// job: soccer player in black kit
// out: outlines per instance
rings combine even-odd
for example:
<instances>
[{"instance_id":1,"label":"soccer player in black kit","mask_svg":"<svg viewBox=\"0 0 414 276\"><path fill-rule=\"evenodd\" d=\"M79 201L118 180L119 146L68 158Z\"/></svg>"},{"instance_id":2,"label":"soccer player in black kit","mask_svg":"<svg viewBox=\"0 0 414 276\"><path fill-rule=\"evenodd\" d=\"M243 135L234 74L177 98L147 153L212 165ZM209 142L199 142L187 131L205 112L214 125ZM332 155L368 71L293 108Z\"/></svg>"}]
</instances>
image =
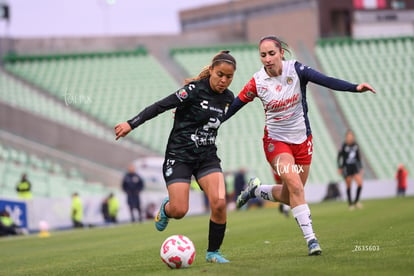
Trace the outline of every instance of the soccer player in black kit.
<instances>
[{"instance_id":1,"label":"soccer player in black kit","mask_svg":"<svg viewBox=\"0 0 414 276\"><path fill-rule=\"evenodd\" d=\"M220 123L234 98L233 93L228 88L232 81L236 68L236 61L227 51L223 51L214 56L210 65L201 72L198 77L186 81L186 85L167 97L147 107L135 117L125 122L115 126L116 139L126 136L130 131L150 119L167 110L176 108L174 125L169 137L163 167L163 175L166 182L169 197L165 198L155 219L156 230L163 231L167 226L170 218L180 219L184 217L189 207L189 195L191 176L194 175L198 183L208 197L211 211L208 240L208 247L206 257L207 262L225 263L230 262L222 256L219 250L224 238L226 226L226 216L225 183L215 142Z\"/></svg>"},{"instance_id":2,"label":"soccer player in black kit","mask_svg":"<svg viewBox=\"0 0 414 276\"><path fill-rule=\"evenodd\" d=\"M360 195L362 188L363 182L362 175L363 173L362 168L362 164L358 145L355 141L355 137L351 129L346 132L345 140L338 154L337 160L338 166L338 170L339 174L343 176L345 180L346 184L346 189L348 202L350 210L352 210L356 207L359 208L363 208L359 201ZM354 201L352 200L351 193L351 186L354 179L358 187L357 188L356 197Z\"/></svg>"}]
</instances>

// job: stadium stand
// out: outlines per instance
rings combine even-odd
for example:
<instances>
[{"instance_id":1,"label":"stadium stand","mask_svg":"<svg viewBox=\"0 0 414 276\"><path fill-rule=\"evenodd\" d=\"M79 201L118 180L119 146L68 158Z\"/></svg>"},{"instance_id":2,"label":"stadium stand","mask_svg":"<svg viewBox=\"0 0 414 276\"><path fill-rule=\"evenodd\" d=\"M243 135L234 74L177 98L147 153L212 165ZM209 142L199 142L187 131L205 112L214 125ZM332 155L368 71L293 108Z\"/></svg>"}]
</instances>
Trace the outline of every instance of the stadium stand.
<instances>
[{"instance_id":1,"label":"stadium stand","mask_svg":"<svg viewBox=\"0 0 414 276\"><path fill-rule=\"evenodd\" d=\"M325 72L356 83L367 82L373 85L377 92L375 96L366 94L358 95L352 95L345 93L334 93L337 101L342 110L350 126L354 131L364 154L379 179L393 179L398 163L404 163L409 171L414 171L412 143L414 139L414 119L412 115L414 100L411 95L414 90L412 78L414 74L414 37L402 37L400 38L360 40L343 39L321 40L317 45L316 54Z\"/></svg>"},{"instance_id":2,"label":"stadium stand","mask_svg":"<svg viewBox=\"0 0 414 276\"><path fill-rule=\"evenodd\" d=\"M132 117L149 104L174 92L178 85L168 74L155 58L148 54L144 48L139 48L135 51L107 53L63 55L59 56L44 56L40 57L30 56L10 57L5 59L5 68L10 72L24 79L49 92L66 105L70 105L94 117L101 122L111 128L116 124ZM156 119L150 124L143 125L137 133L132 136L135 140L160 153L164 152L167 139L173 120L167 120L173 117L172 112L159 115L165 119ZM91 129L84 120L81 128ZM68 120L77 121L74 117L69 116ZM113 139L112 134L106 137ZM46 110L53 109L49 105Z\"/></svg>"},{"instance_id":3,"label":"stadium stand","mask_svg":"<svg viewBox=\"0 0 414 276\"><path fill-rule=\"evenodd\" d=\"M112 133L99 125L67 107L64 103L57 102L52 99L47 97L24 83L20 82L0 71L0 100L18 108L24 109L57 122L67 125L82 132L96 136L109 141L113 141Z\"/></svg>"},{"instance_id":4,"label":"stadium stand","mask_svg":"<svg viewBox=\"0 0 414 276\"><path fill-rule=\"evenodd\" d=\"M270 167L264 157L262 146L262 139L264 123L264 118L263 108L260 102L256 100L244 107L242 111L227 122L225 126L220 129L219 140L218 144L221 155L224 169L234 170L240 167L250 167L251 173L261 177L264 181L273 182ZM261 66L260 60L258 55L257 46L249 45L232 45L228 46L201 48L194 48L172 49L171 54L180 66L186 69L189 76L196 76L204 65L208 65L214 54L224 49L229 49L237 61L237 70L230 89L237 95L244 85ZM309 115L314 137L314 149L312 167L308 183L315 183L324 184L333 179L337 179L337 170L335 165L336 149L325 124L319 112L312 96L312 92L308 90L307 96L309 108ZM258 123L262 119L263 123Z\"/></svg>"},{"instance_id":5,"label":"stadium stand","mask_svg":"<svg viewBox=\"0 0 414 276\"><path fill-rule=\"evenodd\" d=\"M109 189L103 186L99 183L89 183L78 169L72 167L66 170L62 166L59 161L46 158L40 157L32 153L28 153L23 150L12 147L4 144L0 144L0 188L2 196L12 197L16 197L16 185L20 179L22 174L26 173L30 182L32 183L32 192L34 197L69 197L75 191L82 193L84 195L103 195L109 193Z\"/></svg>"}]
</instances>

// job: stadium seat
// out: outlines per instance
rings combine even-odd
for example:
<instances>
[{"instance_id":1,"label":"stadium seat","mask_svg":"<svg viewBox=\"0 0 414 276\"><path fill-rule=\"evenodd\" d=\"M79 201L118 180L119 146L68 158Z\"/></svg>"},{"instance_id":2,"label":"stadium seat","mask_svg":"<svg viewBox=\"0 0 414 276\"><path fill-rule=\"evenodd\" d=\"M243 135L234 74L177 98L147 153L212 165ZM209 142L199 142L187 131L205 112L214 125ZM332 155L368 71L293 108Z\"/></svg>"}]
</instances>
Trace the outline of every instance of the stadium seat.
<instances>
[{"instance_id":1,"label":"stadium seat","mask_svg":"<svg viewBox=\"0 0 414 276\"><path fill-rule=\"evenodd\" d=\"M70 105L94 117L106 125L111 129L116 124L131 118L148 105L174 92L178 85L158 62L151 55L140 52L126 55L118 55L112 54L93 57L84 56L69 58L61 58L32 61L23 61L6 64L7 70L33 83L49 92L62 101L63 105L56 107L50 101L46 100L39 106L33 107L36 113L52 117L58 114L65 118L58 118L60 122L64 122L74 126L82 131L92 133L100 137L114 141L112 133L81 117L77 114L67 114L68 108L62 108L66 105ZM139 132L130 136L135 140L162 154L165 149L165 143L168 137L173 115L169 112L166 113L153 120L151 124L141 126ZM26 108L31 108L30 104L21 103L20 97L16 100L16 104L22 105ZM33 101L40 102L34 97ZM55 107L59 110L54 112Z\"/></svg>"},{"instance_id":2,"label":"stadium seat","mask_svg":"<svg viewBox=\"0 0 414 276\"><path fill-rule=\"evenodd\" d=\"M96 135L101 138L113 142L112 132L108 129L102 127L93 121L81 116L76 112L65 106L66 103L59 104L49 98L26 85L20 82L15 80L1 72L0 73L0 101L8 103L12 105L37 114L57 122L93 135ZM25 71L16 63L16 72L24 74ZM36 63L32 69L36 73L37 64Z\"/></svg>"},{"instance_id":3,"label":"stadium seat","mask_svg":"<svg viewBox=\"0 0 414 276\"><path fill-rule=\"evenodd\" d=\"M92 187L84 180L80 172L75 168L70 168L66 170L59 162L48 158L42 158L34 154L29 154L22 150L2 144L0 144L0 150L5 157L0 159L0 196L17 197L16 186L20 180L23 173L26 173L28 179L32 185L32 191L33 197L70 197L73 192L77 191L81 193L96 195L105 195L107 191L101 183L94 182Z\"/></svg>"},{"instance_id":4,"label":"stadium seat","mask_svg":"<svg viewBox=\"0 0 414 276\"><path fill-rule=\"evenodd\" d=\"M362 149L362 154L366 157L376 176L380 179L393 179L398 163L404 163L409 171L414 171L413 154L410 143L414 140L412 110L414 103L410 94L413 90L414 61L414 38L409 37L385 39L359 40L343 43L334 40L327 43L322 42L317 45L316 52L317 56L324 70L328 73L348 80L355 83L367 82L374 86L378 93L374 96L369 94L357 95L346 93L334 93L337 101L341 108L350 126L356 134L357 139ZM340 59L341 53L347 53L347 57Z\"/></svg>"}]
</instances>

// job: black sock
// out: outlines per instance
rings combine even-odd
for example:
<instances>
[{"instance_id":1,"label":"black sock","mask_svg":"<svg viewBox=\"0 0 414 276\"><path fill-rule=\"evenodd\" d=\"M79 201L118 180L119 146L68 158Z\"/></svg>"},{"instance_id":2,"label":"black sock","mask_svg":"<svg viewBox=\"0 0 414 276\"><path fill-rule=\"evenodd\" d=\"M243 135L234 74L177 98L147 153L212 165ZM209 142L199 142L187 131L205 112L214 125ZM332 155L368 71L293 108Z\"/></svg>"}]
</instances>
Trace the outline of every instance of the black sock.
<instances>
[{"instance_id":1,"label":"black sock","mask_svg":"<svg viewBox=\"0 0 414 276\"><path fill-rule=\"evenodd\" d=\"M226 223L222 224L218 224L210 220L209 229L209 236L208 247L207 251L210 252L218 251L223 241L226 227Z\"/></svg>"},{"instance_id":2,"label":"black sock","mask_svg":"<svg viewBox=\"0 0 414 276\"><path fill-rule=\"evenodd\" d=\"M356 194L355 204L356 203L360 200L359 199L362 188L362 186L358 186Z\"/></svg>"},{"instance_id":3,"label":"black sock","mask_svg":"<svg viewBox=\"0 0 414 276\"><path fill-rule=\"evenodd\" d=\"M351 194L351 189L349 188L347 188L346 191L349 205L352 205Z\"/></svg>"}]
</instances>

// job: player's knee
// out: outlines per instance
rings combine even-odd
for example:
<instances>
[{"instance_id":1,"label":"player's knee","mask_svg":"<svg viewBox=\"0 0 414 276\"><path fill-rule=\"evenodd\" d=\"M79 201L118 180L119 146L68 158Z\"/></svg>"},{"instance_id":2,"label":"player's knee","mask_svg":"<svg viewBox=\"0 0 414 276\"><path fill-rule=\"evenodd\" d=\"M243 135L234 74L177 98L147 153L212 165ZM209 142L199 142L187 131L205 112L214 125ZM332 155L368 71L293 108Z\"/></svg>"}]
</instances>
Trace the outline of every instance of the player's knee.
<instances>
[{"instance_id":1,"label":"player's knee","mask_svg":"<svg viewBox=\"0 0 414 276\"><path fill-rule=\"evenodd\" d=\"M221 214L225 212L226 208L226 201L223 199L216 199L218 200L213 200L210 204L212 212L219 214Z\"/></svg>"},{"instance_id":2,"label":"player's knee","mask_svg":"<svg viewBox=\"0 0 414 276\"><path fill-rule=\"evenodd\" d=\"M184 217L188 211L188 206L184 205L176 205L170 204L168 212L168 216L175 219L180 219Z\"/></svg>"}]
</instances>

